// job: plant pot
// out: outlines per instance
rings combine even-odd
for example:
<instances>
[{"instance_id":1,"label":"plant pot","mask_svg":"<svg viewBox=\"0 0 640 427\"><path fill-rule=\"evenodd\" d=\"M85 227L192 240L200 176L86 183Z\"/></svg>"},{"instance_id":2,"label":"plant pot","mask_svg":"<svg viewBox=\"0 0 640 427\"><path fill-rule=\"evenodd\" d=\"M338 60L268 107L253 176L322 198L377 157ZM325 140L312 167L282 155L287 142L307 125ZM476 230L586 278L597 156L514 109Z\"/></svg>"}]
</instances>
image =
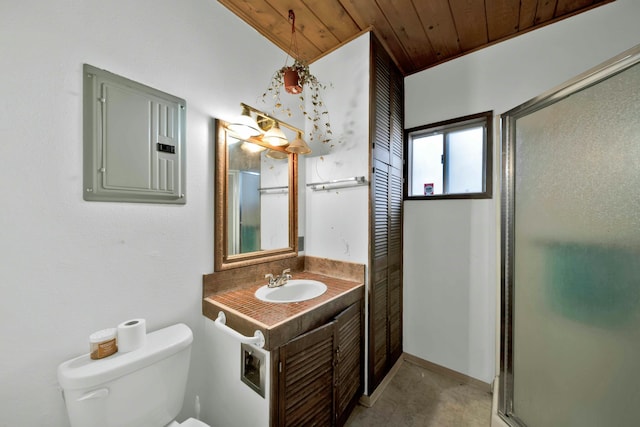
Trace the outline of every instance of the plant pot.
<instances>
[{"instance_id":1,"label":"plant pot","mask_svg":"<svg viewBox=\"0 0 640 427\"><path fill-rule=\"evenodd\" d=\"M290 67L285 70L283 75L284 85L286 92L293 94L297 94L301 93L303 89L301 83L300 85L299 76L297 70Z\"/></svg>"}]
</instances>

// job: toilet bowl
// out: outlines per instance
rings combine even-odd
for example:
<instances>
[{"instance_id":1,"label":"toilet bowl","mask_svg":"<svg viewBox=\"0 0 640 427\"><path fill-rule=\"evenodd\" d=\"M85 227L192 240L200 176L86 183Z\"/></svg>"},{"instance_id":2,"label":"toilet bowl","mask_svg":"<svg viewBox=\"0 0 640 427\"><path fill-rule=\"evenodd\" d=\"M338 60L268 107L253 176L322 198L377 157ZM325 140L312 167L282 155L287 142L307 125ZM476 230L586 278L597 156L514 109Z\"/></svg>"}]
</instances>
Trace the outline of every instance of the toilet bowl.
<instances>
[{"instance_id":1,"label":"toilet bowl","mask_svg":"<svg viewBox=\"0 0 640 427\"><path fill-rule=\"evenodd\" d=\"M193 336L189 327L183 324L178 324L147 334L145 345L129 353L119 353L97 360L90 359L90 355L86 354L64 362L58 368L58 380L62 389L71 427L208 427L208 425L196 419L189 419L180 424L174 421L182 408L190 359L190 353Z\"/></svg>"}]
</instances>

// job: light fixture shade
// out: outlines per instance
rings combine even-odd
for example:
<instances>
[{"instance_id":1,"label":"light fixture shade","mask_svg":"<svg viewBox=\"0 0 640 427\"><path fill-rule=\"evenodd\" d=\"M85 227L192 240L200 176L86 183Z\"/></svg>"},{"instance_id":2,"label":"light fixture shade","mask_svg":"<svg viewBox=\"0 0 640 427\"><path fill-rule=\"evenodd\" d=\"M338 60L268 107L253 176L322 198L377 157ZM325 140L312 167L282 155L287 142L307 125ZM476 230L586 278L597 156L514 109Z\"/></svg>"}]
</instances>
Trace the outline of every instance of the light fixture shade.
<instances>
[{"instance_id":1,"label":"light fixture shade","mask_svg":"<svg viewBox=\"0 0 640 427\"><path fill-rule=\"evenodd\" d=\"M263 135L263 140L274 146L283 146L288 144L288 140L287 140L286 136L280 128L278 122L274 122L273 126Z\"/></svg>"},{"instance_id":2,"label":"light fixture shade","mask_svg":"<svg viewBox=\"0 0 640 427\"><path fill-rule=\"evenodd\" d=\"M260 145L246 141L242 144L241 148L246 151L252 153L257 153L265 150L267 148Z\"/></svg>"},{"instance_id":3,"label":"light fixture shade","mask_svg":"<svg viewBox=\"0 0 640 427\"><path fill-rule=\"evenodd\" d=\"M230 134L228 134L226 140L227 138L227 145L230 146L239 142L243 140L241 139L240 139L234 135Z\"/></svg>"},{"instance_id":4,"label":"light fixture shade","mask_svg":"<svg viewBox=\"0 0 640 427\"><path fill-rule=\"evenodd\" d=\"M250 112L248 108L243 106L242 112L235 122L229 124L227 128L243 139L246 139L260 135L262 133L255 119L251 118Z\"/></svg>"},{"instance_id":5,"label":"light fixture shade","mask_svg":"<svg viewBox=\"0 0 640 427\"><path fill-rule=\"evenodd\" d=\"M302 138L301 132L298 132L295 140L290 143L286 150L287 151L292 153L301 154L308 154L312 151L310 148Z\"/></svg>"},{"instance_id":6,"label":"light fixture shade","mask_svg":"<svg viewBox=\"0 0 640 427\"><path fill-rule=\"evenodd\" d=\"M266 153L266 157L277 160L283 160L288 158L290 156L285 152L284 152L276 150L271 150L271 149Z\"/></svg>"}]
</instances>

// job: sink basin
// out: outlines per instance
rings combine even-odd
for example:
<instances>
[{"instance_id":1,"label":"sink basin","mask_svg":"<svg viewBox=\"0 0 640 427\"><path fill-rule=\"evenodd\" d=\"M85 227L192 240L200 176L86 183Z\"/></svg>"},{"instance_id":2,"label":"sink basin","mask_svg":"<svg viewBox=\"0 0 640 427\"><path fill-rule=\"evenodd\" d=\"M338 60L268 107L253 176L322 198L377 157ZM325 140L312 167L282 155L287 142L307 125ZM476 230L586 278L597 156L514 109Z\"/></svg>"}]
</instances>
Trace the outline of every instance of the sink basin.
<instances>
[{"instance_id":1,"label":"sink basin","mask_svg":"<svg viewBox=\"0 0 640 427\"><path fill-rule=\"evenodd\" d=\"M274 288L270 288L266 285L261 287L255 292L255 296L262 301L276 303L288 303L304 301L320 296L326 292L327 286L323 283L315 280L299 279L292 279L282 286Z\"/></svg>"}]
</instances>

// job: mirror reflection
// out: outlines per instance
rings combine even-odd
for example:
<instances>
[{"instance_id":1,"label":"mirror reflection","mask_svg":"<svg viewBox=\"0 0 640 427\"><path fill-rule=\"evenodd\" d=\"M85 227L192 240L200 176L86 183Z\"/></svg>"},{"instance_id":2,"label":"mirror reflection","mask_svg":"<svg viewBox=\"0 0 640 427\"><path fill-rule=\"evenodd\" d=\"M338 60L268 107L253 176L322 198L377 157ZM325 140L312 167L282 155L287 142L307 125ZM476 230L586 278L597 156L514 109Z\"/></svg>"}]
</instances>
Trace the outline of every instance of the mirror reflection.
<instances>
[{"instance_id":1,"label":"mirror reflection","mask_svg":"<svg viewBox=\"0 0 640 427\"><path fill-rule=\"evenodd\" d=\"M287 153L283 147L275 147L255 139L242 140L226 128L227 122L216 121L216 159L215 192L216 201L215 214L215 270L219 271L297 255L297 224L295 212L297 212L297 154Z\"/></svg>"},{"instance_id":2,"label":"mirror reflection","mask_svg":"<svg viewBox=\"0 0 640 427\"><path fill-rule=\"evenodd\" d=\"M255 151L256 145L239 140L229 135L227 139L228 149L227 206L228 255L232 255L288 247L288 220L289 196L288 186L289 156L285 154L283 158L275 158L270 150Z\"/></svg>"}]
</instances>

